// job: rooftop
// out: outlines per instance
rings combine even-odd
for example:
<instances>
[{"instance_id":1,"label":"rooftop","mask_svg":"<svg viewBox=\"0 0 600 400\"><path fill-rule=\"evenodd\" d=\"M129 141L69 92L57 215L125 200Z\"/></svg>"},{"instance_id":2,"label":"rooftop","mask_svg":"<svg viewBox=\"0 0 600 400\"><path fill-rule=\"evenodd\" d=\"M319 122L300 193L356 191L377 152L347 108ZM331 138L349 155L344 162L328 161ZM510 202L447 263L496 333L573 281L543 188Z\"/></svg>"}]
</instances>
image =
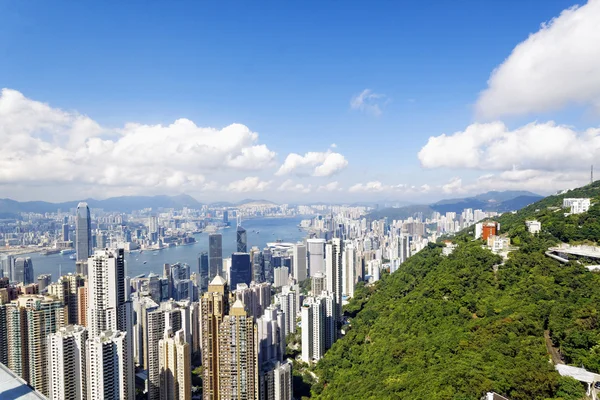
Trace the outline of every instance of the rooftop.
<instances>
[{"instance_id":1,"label":"rooftop","mask_svg":"<svg viewBox=\"0 0 600 400\"><path fill-rule=\"evenodd\" d=\"M3 364L0 363L0 398L4 399L25 400L48 400L45 396L31 388L24 380L15 374Z\"/></svg>"}]
</instances>

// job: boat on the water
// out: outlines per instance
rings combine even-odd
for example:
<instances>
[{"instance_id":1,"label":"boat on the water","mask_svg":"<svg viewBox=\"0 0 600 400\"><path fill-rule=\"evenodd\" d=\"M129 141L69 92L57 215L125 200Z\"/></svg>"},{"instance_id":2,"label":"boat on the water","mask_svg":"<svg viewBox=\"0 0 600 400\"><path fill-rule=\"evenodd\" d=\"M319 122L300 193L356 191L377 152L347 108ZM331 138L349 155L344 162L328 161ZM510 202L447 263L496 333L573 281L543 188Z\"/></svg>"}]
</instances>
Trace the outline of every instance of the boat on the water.
<instances>
[{"instance_id":1,"label":"boat on the water","mask_svg":"<svg viewBox=\"0 0 600 400\"><path fill-rule=\"evenodd\" d=\"M60 251L61 256L62 255L66 255L73 254L76 252L75 249L64 249Z\"/></svg>"}]
</instances>

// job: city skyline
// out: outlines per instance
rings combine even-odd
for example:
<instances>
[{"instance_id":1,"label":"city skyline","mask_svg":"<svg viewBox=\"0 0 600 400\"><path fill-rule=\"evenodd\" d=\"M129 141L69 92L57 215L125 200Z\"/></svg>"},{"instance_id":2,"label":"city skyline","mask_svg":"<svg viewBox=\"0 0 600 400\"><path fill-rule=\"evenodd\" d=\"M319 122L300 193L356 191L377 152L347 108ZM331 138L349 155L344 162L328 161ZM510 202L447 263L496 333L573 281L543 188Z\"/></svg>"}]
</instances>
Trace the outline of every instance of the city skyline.
<instances>
[{"instance_id":1,"label":"city skyline","mask_svg":"<svg viewBox=\"0 0 600 400\"><path fill-rule=\"evenodd\" d=\"M0 31L8 40L0 42L0 56L10 61L0 66L0 138L13 157L1 160L0 190L12 199L61 201L76 198L185 192L204 201L264 198L280 202L318 198L322 201L393 199L418 202L491 190L526 189L545 194L582 185L589 180L589 167L600 154L597 103L599 97L597 31L593 22L600 14L600 3L558 1L521 4L480 4L466 1L458 11L448 4L427 7L412 2L405 6L382 4L370 8L354 3L342 10L332 5L317 11L282 4L259 10L243 4L224 20L220 6L203 9L189 3L177 8L149 7L133 28L120 27L119 20L142 11L136 6L100 9L94 7L4 4L0 8L9 18ZM77 54L91 40L96 51L83 61ZM118 14L117 30L103 22L105 13ZM44 77L27 66L45 64ZM141 32L122 42L118 35L131 35L131 28ZM247 37L241 44L234 40L242 30ZM253 17L265 25L247 27ZM561 37L560 46L554 46L554 37ZM105 69L113 58L121 61ZM68 40L73 46L56 46ZM263 35L274 30L281 35ZM452 28L453 35L442 34Z\"/></svg>"}]
</instances>

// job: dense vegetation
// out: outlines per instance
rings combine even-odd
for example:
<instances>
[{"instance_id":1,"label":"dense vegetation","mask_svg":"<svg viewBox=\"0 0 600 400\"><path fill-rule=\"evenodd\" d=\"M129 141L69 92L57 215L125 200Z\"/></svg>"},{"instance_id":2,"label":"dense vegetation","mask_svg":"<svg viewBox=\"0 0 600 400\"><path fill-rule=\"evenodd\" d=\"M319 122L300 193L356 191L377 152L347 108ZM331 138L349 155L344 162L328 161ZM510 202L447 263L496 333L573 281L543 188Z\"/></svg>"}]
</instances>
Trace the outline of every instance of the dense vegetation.
<instances>
[{"instance_id":1,"label":"dense vegetation","mask_svg":"<svg viewBox=\"0 0 600 400\"><path fill-rule=\"evenodd\" d=\"M598 315L600 308L600 276L575 262L561 264L543 255L547 247L558 241L598 240L600 210L595 205L587 215L565 217L562 211L554 212L546 207L561 205L563 196L552 196L519 212L501 217L502 227L508 229L521 248L504 261L464 235L456 239L459 245L452 255L444 258L439 247L433 244L404 263L401 269L372 286L360 287L346 310L352 324L344 338L336 342L315 368L320 380L312 387L312 396L322 399L441 399L479 400L486 391L495 391L515 400L553 399L574 400L584 398L583 386L569 378L561 378L549 361L547 344L557 348L565 362L600 373L600 329ZM533 237L523 228L525 219L538 218L547 227L542 234ZM594 185L566 195L598 197L600 186ZM545 330L552 340L545 341Z\"/></svg>"}]
</instances>

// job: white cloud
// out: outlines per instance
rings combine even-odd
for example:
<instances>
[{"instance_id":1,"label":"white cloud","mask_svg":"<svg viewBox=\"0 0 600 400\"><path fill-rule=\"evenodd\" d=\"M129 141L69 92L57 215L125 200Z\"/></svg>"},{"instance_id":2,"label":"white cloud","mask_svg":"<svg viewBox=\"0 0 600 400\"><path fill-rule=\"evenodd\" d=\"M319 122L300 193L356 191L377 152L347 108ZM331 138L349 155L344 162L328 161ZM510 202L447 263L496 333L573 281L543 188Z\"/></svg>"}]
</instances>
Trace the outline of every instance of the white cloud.
<instances>
[{"instance_id":1,"label":"white cloud","mask_svg":"<svg viewBox=\"0 0 600 400\"><path fill-rule=\"evenodd\" d=\"M253 192L261 192L267 190L271 185L272 181L262 181L257 177L247 177L244 179L235 181L230 183L226 188L226 190L238 193Z\"/></svg>"},{"instance_id":2,"label":"white cloud","mask_svg":"<svg viewBox=\"0 0 600 400\"><path fill-rule=\"evenodd\" d=\"M330 182L324 185L319 186L318 190L321 191L332 192L341 190L340 185L338 181L332 181L334 182Z\"/></svg>"},{"instance_id":3,"label":"white cloud","mask_svg":"<svg viewBox=\"0 0 600 400\"><path fill-rule=\"evenodd\" d=\"M351 109L360 111L365 112L371 114L375 116L380 116L382 113L382 107L388 102L387 97L383 94L374 93L371 89L364 89L361 93L356 95L351 98L350 105Z\"/></svg>"},{"instance_id":4,"label":"white cloud","mask_svg":"<svg viewBox=\"0 0 600 400\"><path fill-rule=\"evenodd\" d=\"M344 169L349 163L342 154L330 151L325 152L307 152L304 156L294 153L290 153L285 160L276 173L276 175L281 176L294 172L300 175L306 175L310 174L314 176L330 176Z\"/></svg>"},{"instance_id":5,"label":"white cloud","mask_svg":"<svg viewBox=\"0 0 600 400\"><path fill-rule=\"evenodd\" d=\"M538 170L553 171L578 170L587 167L600 157L600 128L592 128L582 132L578 132L567 126L557 125L552 122L528 124L511 131L501 121L484 124L472 124L463 131L448 135L432 136L418 154L421 164L427 168L465 168L487 170L510 170L514 168L521 170Z\"/></svg>"},{"instance_id":6,"label":"white cloud","mask_svg":"<svg viewBox=\"0 0 600 400\"><path fill-rule=\"evenodd\" d=\"M447 194L459 193L463 193L467 190L462 187L462 179L458 178L459 177L454 177L447 183L442 186L442 191Z\"/></svg>"},{"instance_id":7,"label":"white cloud","mask_svg":"<svg viewBox=\"0 0 600 400\"><path fill-rule=\"evenodd\" d=\"M73 112L60 110L43 103L29 99L16 90L3 89L0 93L0 139L3 155L0 159L0 184L7 185L13 184L52 187L57 184L70 184L79 185L79 192L86 192L84 186L93 186L103 194L128 193L135 187L143 191L149 188L184 190L188 186L198 190L214 187L213 183L206 183L205 175L213 176L231 171L261 170L274 165L276 154L265 145L258 143L258 134L241 124L233 124L221 129L202 127L187 119L179 119L168 125L148 125L129 123L118 129L107 129L86 116ZM265 182L255 185L260 189Z\"/></svg>"},{"instance_id":8,"label":"white cloud","mask_svg":"<svg viewBox=\"0 0 600 400\"><path fill-rule=\"evenodd\" d=\"M330 148L337 148L337 144L336 143L332 143L330 146Z\"/></svg>"},{"instance_id":9,"label":"white cloud","mask_svg":"<svg viewBox=\"0 0 600 400\"><path fill-rule=\"evenodd\" d=\"M389 187L384 185L379 181L371 181L364 184L362 183L358 183L350 187L348 191L353 193L362 192L382 192L389 189Z\"/></svg>"},{"instance_id":10,"label":"white cloud","mask_svg":"<svg viewBox=\"0 0 600 400\"><path fill-rule=\"evenodd\" d=\"M301 184L300 183L294 184L292 180L288 179L281 184L277 190L279 191L286 192L309 193L311 192L312 188L311 184L307 185Z\"/></svg>"},{"instance_id":11,"label":"white cloud","mask_svg":"<svg viewBox=\"0 0 600 400\"><path fill-rule=\"evenodd\" d=\"M591 0L586 4L580 7L575 6L562 12L560 16L547 23L541 25L540 30L515 47L509 57L493 71L488 82L488 88L481 93L476 105L476 111L479 116L485 118L495 118L501 115L541 112L555 109L570 104L590 104L598 106L600 102L600 0Z\"/></svg>"}]
</instances>

